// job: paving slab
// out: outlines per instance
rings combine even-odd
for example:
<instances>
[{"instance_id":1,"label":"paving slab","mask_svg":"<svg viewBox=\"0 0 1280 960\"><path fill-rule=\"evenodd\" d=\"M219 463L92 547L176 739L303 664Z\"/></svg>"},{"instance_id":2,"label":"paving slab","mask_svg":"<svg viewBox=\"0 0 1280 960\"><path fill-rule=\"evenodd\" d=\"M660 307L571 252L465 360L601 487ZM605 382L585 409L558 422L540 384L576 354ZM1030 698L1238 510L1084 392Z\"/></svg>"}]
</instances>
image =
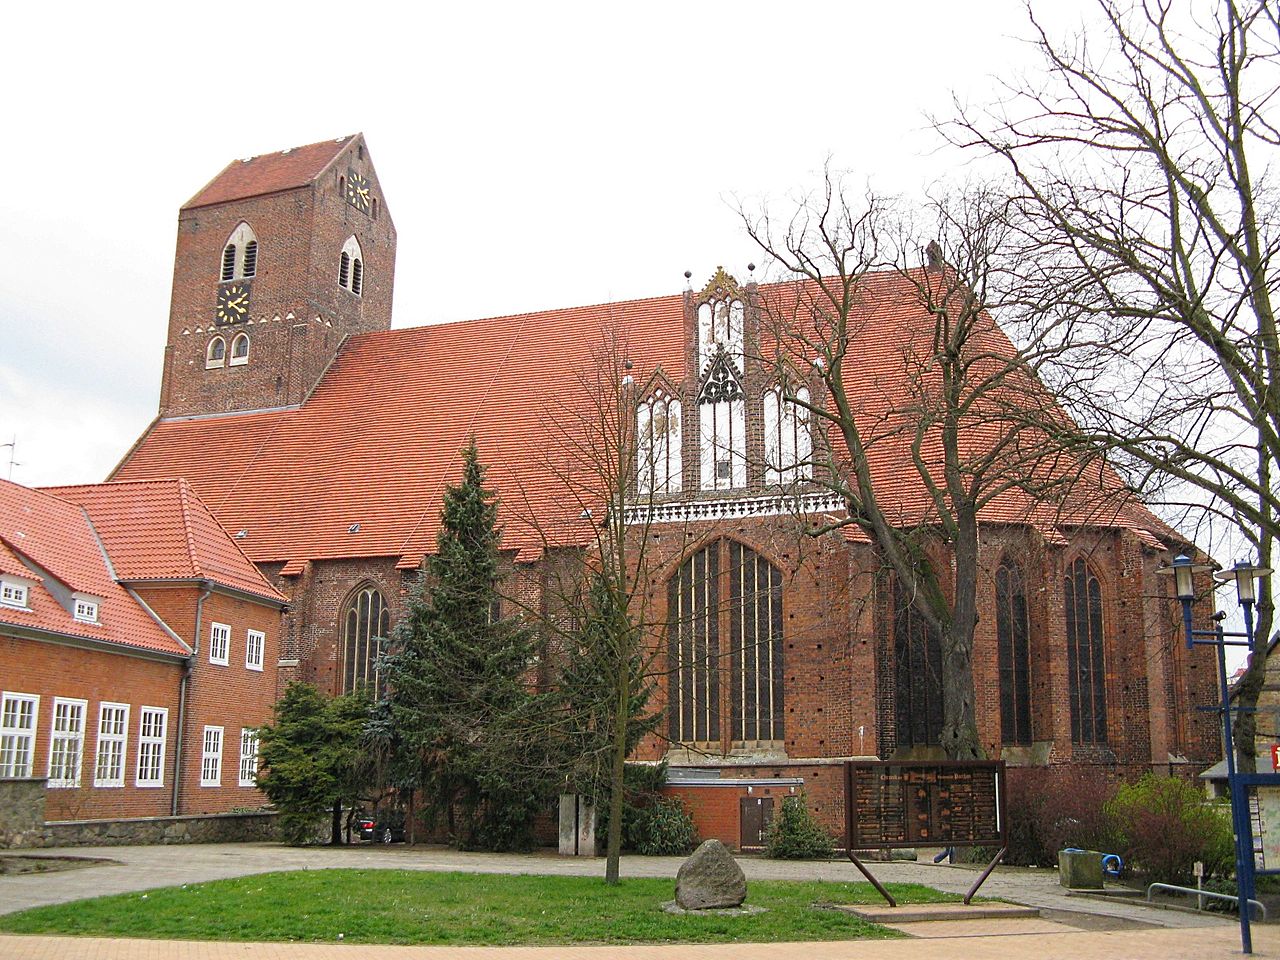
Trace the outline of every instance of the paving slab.
<instances>
[{"instance_id":1,"label":"paving slab","mask_svg":"<svg viewBox=\"0 0 1280 960\"><path fill-rule=\"evenodd\" d=\"M883 905L835 905L836 909L849 913L869 922L889 925L920 923L934 921L955 921L982 920L1000 918L1040 918L1039 908L999 902L986 902L966 905L962 903L904 904L894 907Z\"/></svg>"}]
</instances>

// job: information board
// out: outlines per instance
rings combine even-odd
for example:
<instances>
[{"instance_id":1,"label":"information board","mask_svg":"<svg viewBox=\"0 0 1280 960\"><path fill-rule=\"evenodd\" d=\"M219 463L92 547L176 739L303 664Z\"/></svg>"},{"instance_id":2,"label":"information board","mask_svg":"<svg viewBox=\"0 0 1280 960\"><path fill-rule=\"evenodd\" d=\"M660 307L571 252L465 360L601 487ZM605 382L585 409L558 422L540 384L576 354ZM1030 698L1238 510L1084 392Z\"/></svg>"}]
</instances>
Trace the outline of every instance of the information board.
<instances>
[{"instance_id":1,"label":"information board","mask_svg":"<svg viewBox=\"0 0 1280 960\"><path fill-rule=\"evenodd\" d=\"M886 762L853 762L846 763L846 831L850 849L872 849L924 846L1005 846L1006 829L1004 813L1004 761Z\"/></svg>"}]
</instances>

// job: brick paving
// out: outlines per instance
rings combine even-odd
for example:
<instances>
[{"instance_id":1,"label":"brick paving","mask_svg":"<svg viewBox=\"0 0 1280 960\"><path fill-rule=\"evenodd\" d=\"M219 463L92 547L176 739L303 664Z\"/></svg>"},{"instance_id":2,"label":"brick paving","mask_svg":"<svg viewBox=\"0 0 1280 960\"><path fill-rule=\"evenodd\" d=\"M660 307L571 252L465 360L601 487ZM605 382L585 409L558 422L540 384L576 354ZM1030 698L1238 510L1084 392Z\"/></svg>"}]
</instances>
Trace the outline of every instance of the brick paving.
<instances>
[{"instance_id":1,"label":"brick paving","mask_svg":"<svg viewBox=\"0 0 1280 960\"><path fill-rule=\"evenodd\" d=\"M456 957L468 960L549 960L564 957L580 960L658 960L746 960L798 956L811 960L898 958L994 958L1035 956L1036 960L1089 957L1177 960L1239 955L1238 924L1223 916L1152 909L1142 904L1071 897L1057 885L1056 872L1001 868L990 879L981 893L1046 909L1045 920L980 919L900 927L920 939L890 942L866 941L744 945L489 947L405 947L335 944L258 944L0 936L0 957L4 960L169 960L353 960L406 960ZM563 858L544 853L523 856L463 853L439 847L288 848L272 844L212 844L206 845L86 848L32 851L35 855L93 856L112 859L113 863L69 871L0 877L0 913L94 896L278 870L347 867L598 876L603 870L603 860ZM849 862L782 862L743 857L741 862L749 879L861 880ZM970 868L922 863L874 864L876 875L886 882L917 882L953 892L964 892L977 874ZM625 857L623 876L673 877L681 858ZM1255 956L1280 958L1280 929L1254 924Z\"/></svg>"}]
</instances>

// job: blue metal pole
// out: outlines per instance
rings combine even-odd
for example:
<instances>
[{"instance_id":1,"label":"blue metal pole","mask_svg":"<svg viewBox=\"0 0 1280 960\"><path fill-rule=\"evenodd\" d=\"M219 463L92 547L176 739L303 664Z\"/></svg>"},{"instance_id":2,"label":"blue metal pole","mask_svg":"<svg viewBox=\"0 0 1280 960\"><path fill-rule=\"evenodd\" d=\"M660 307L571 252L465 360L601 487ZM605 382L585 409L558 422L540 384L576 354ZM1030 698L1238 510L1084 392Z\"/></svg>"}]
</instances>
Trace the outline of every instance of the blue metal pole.
<instances>
[{"instance_id":1,"label":"blue metal pole","mask_svg":"<svg viewBox=\"0 0 1280 960\"><path fill-rule=\"evenodd\" d=\"M1232 736L1229 691L1223 631L1220 622L1216 629L1224 746L1230 792L1233 829L1235 845L1239 918L1243 953L1252 954L1249 881L1253 856L1247 806L1237 776Z\"/></svg>"}]
</instances>

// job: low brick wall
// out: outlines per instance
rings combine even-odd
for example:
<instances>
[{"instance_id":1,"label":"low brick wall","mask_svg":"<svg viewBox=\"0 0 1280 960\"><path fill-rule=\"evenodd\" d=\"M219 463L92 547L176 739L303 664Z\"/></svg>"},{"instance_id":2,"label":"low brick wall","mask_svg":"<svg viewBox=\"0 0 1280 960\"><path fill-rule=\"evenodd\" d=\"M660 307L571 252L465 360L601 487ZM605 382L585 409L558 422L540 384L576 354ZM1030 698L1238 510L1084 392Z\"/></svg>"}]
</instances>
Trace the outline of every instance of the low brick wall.
<instances>
[{"instance_id":1,"label":"low brick wall","mask_svg":"<svg viewBox=\"0 0 1280 960\"><path fill-rule=\"evenodd\" d=\"M0 779L0 848L40 845L45 827L45 780L41 778L22 779Z\"/></svg>"},{"instance_id":2,"label":"low brick wall","mask_svg":"<svg viewBox=\"0 0 1280 960\"><path fill-rule=\"evenodd\" d=\"M51 847L236 842L274 840L276 836L276 814L271 812L254 812L192 816L48 822L43 825L36 841L9 846Z\"/></svg>"}]
</instances>

